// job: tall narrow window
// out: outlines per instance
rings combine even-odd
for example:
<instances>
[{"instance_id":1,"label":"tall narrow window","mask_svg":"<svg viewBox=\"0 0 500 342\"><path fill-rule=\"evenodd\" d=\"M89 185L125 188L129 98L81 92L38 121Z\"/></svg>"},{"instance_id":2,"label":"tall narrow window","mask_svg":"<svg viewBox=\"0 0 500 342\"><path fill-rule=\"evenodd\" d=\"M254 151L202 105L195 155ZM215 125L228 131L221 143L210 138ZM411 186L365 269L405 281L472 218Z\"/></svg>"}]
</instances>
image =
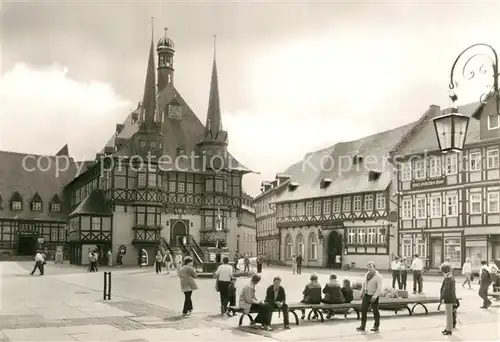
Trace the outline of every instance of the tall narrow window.
<instances>
[{"instance_id":1,"label":"tall narrow window","mask_svg":"<svg viewBox=\"0 0 500 342\"><path fill-rule=\"evenodd\" d=\"M353 205L353 210L356 211L361 211L361 196L354 196Z\"/></svg>"},{"instance_id":2,"label":"tall narrow window","mask_svg":"<svg viewBox=\"0 0 500 342\"><path fill-rule=\"evenodd\" d=\"M456 217L458 214L458 195L454 194L447 196L447 216L450 217Z\"/></svg>"},{"instance_id":3,"label":"tall narrow window","mask_svg":"<svg viewBox=\"0 0 500 342\"><path fill-rule=\"evenodd\" d=\"M331 211L331 200L329 199L325 199L323 203L323 214L326 215L330 215Z\"/></svg>"},{"instance_id":4,"label":"tall narrow window","mask_svg":"<svg viewBox=\"0 0 500 342\"><path fill-rule=\"evenodd\" d=\"M145 172L141 172L137 174L137 184L139 188L147 187L146 186L146 181L147 177Z\"/></svg>"},{"instance_id":5,"label":"tall narrow window","mask_svg":"<svg viewBox=\"0 0 500 342\"><path fill-rule=\"evenodd\" d=\"M441 157L439 156L432 156L429 158L430 170L430 177L440 177L441 175L442 170L441 169Z\"/></svg>"},{"instance_id":6,"label":"tall narrow window","mask_svg":"<svg viewBox=\"0 0 500 342\"><path fill-rule=\"evenodd\" d=\"M470 194L470 213L473 214L481 214L482 212L482 208L481 204L482 198L481 193L474 193Z\"/></svg>"},{"instance_id":7,"label":"tall narrow window","mask_svg":"<svg viewBox=\"0 0 500 342\"><path fill-rule=\"evenodd\" d=\"M402 202L402 212L401 214L403 219L409 220L407 219L412 219L412 203L411 199L403 199Z\"/></svg>"},{"instance_id":8,"label":"tall narrow window","mask_svg":"<svg viewBox=\"0 0 500 342\"><path fill-rule=\"evenodd\" d=\"M401 181L410 181L411 179L411 166L409 162L406 162L401 164L400 173L401 171Z\"/></svg>"},{"instance_id":9,"label":"tall narrow window","mask_svg":"<svg viewBox=\"0 0 500 342\"><path fill-rule=\"evenodd\" d=\"M446 168L446 173L447 175L456 174L457 172L457 154L449 154L445 156Z\"/></svg>"},{"instance_id":10,"label":"tall narrow window","mask_svg":"<svg viewBox=\"0 0 500 342\"><path fill-rule=\"evenodd\" d=\"M426 198L424 197L420 198L417 198L416 201L416 218L419 219L425 219L426 217Z\"/></svg>"},{"instance_id":11,"label":"tall narrow window","mask_svg":"<svg viewBox=\"0 0 500 342\"><path fill-rule=\"evenodd\" d=\"M376 195L376 199L377 207L378 210L384 210L386 207L386 199L385 194L381 193L380 193Z\"/></svg>"},{"instance_id":12,"label":"tall narrow window","mask_svg":"<svg viewBox=\"0 0 500 342\"><path fill-rule=\"evenodd\" d=\"M472 171L480 171L481 169L481 152L475 152L469 154L469 170Z\"/></svg>"},{"instance_id":13,"label":"tall narrow window","mask_svg":"<svg viewBox=\"0 0 500 342\"><path fill-rule=\"evenodd\" d=\"M425 161L421 159L414 161L414 175L415 179L421 179L425 178Z\"/></svg>"},{"instance_id":14,"label":"tall narrow window","mask_svg":"<svg viewBox=\"0 0 500 342\"><path fill-rule=\"evenodd\" d=\"M343 212L347 213L351 211L351 201L350 197L344 197L343 200Z\"/></svg>"},{"instance_id":15,"label":"tall narrow window","mask_svg":"<svg viewBox=\"0 0 500 342\"><path fill-rule=\"evenodd\" d=\"M367 211L372 211L373 209L373 195L365 195L364 202L364 210Z\"/></svg>"},{"instance_id":16,"label":"tall narrow window","mask_svg":"<svg viewBox=\"0 0 500 342\"><path fill-rule=\"evenodd\" d=\"M313 203L311 201L307 201L309 202L306 202L306 214L307 216L311 216L313 213Z\"/></svg>"},{"instance_id":17,"label":"tall narrow window","mask_svg":"<svg viewBox=\"0 0 500 342\"><path fill-rule=\"evenodd\" d=\"M487 152L487 167L488 169L492 169L499 168L499 150L490 150L488 151Z\"/></svg>"},{"instance_id":18,"label":"tall narrow window","mask_svg":"<svg viewBox=\"0 0 500 342\"><path fill-rule=\"evenodd\" d=\"M321 215L321 201L314 201L314 215L316 216Z\"/></svg>"},{"instance_id":19,"label":"tall narrow window","mask_svg":"<svg viewBox=\"0 0 500 342\"><path fill-rule=\"evenodd\" d=\"M489 192L488 195L488 213L498 213L500 212L499 201L499 192Z\"/></svg>"},{"instance_id":20,"label":"tall narrow window","mask_svg":"<svg viewBox=\"0 0 500 342\"><path fill-rule=\"evenodd\" d=\"M341 211L341 202L340 198L335 198L333 201L333 212L336 213L340 213Z\"/></svg>"},{"instance_id":21,"label":"tall narrow window","mask_svg":"<svg viewBox=\"0 0 500 342\"><path fill-rule=\"evenodd\" d=\"M439 197L435 196L437 197L431 197L431 218L440 218L442 217L441 204L441 199L440 195Z\"/></svg>"}]
</instances>

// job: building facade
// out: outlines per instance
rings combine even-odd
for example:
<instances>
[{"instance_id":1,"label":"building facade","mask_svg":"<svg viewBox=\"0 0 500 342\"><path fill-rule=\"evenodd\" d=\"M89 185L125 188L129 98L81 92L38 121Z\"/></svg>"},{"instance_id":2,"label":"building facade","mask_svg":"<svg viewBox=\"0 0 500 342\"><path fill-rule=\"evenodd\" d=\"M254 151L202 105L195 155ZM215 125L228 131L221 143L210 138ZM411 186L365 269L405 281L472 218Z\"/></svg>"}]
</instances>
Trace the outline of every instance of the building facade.
<instances>
[{"instance_id":1,"label":"building facade","mask_svg":"<svg viewBox=\"0 0 500 342\"><path fill-rule=\"evenodd\" d=\"M151 264L156 248L193 256L197 262L206 261L209 256L208 249L225 247L231 251L237 250L237 230L248 211L242 207L242 176L249 171L228 152L228 134L222 126L216 59L213 63L206 123L203 125L174 86L174 42L165 35L155 45L152 40L148 61L143 100L122 124L116 124L116 132L94 160L84 163L85 167L77 174L75 166L62 178L60 174L54 179L39 177L28 183L33 174L24 173L23 181L16 177L17 168L0 172L0 194L8 200L7 219L2 221L2 246L12 249L16 247L34 253L32 243L40 237L50 237L40 244L51 248L59 242L65 245L71 262L75 264L86 263L89 249L99 248L103 255L110 249L115 257L119 250L125 252L123 263L136 265L139 250L146 249ZM29 239L21 239L26 230L33 231ZM33 219L41 223L24 225L25 220ZM30 184L34 190L23 191L24 184ZM35 203L41 203L43 214L38 217L40 205ZM20 167L20 160L16 160L15 167ZM60 212L55 210L60 201ZM60 154L68 153L66 147Z\"/></svg>"},{"instance_id":2,"label":"building facade","mask_svg":"<svg viewBox=\"0 0 500 342\"><path fill-rule=\"evenodd\" d=\"M245 256L252 257L256 256L257 251L256 236L256 219L253 198L245 192L242 199L242 208L240 217L238 223L238 229L231 235L236 235L236 247L235 251L241 256Z\"/></svg>"},{"instance_id":3,"label":"building facade","mask_svg":"<svg viewBox=\"0 0 500 342\"><path fill-rule=\"evenodd\" d=\"M277 192L278 194L282 191L285 190L291 176L286 174L277 174L275 180L262 182L261 187L261 192L255 199L257 234L257 253L262 256L271 263L275 263L280 261L280 243L281 243L279 231L276 224L276 207L274 203Z\"/></svg>"},{"instance_id":4,"label":"building facade","mask_svg":"<svg viewBox=\"0 0 500 342\"><path fill-rule=\"evenodd\" d=\"M399 254L408 258L417 252L426 262L428 268L438 268L446 257L450 257L453 267L460 268L466 258L471 258L474 269L478 270L482 259L500 259L500 209L499 205L500 185L500 169L499 165L500 133L498 117L494 103L488 102L484 104L478 103L469 104L459 108L459 113L480 119L470 118L464 151L460 153L441 154L435 134L432 118L442 113L438 107L432 106L413 129L412 134L398 144L393 153L393 160L397 168L397 186L399 206L398 224L399 230Z\"/></svg>"},{"instance_id":5,"label":"building facade","mask_svg":"<svg viewBox=\"0 0 500 342\"><path fill-rule=\"evenodd\" d=\"M394 169L387 159L392 148L412 126L411 124L354 141L338 143L328 148L306 155L302 161L291 166L285 173L292 175L283 192L275 198L277 227L280 235L281 247L280 255L283 262L291 264L292 256L302 254L304 266L317 267L332 267L337 255L341 256L342 267L365 268L367 261L374 261L379 268L387 269L393 256L397 251L396 203L392 197L394 191L392 180Z\"/></svg>"}]
</instances>

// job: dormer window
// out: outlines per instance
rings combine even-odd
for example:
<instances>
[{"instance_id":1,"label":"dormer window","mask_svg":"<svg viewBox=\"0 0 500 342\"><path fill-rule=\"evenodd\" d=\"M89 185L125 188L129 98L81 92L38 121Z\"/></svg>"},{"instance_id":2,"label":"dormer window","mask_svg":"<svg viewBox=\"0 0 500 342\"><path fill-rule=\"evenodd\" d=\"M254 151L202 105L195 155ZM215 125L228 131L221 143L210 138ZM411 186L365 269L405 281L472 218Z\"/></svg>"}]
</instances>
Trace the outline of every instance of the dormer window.
<instances>
[{"instance_id":1,"label":"dormer window","mask_svg":"<svg viewBox=\"0 0 500 342\"><path fill-rule=\"evenodd\" d=\"M491 130L496 129L500 127L500 115L494 114L492 114L488 116L488 130Z\"/></svg>"},{"instance_id":2,"label":"dormer window","mask_svg":"<svg viewBox=\"0 0 500 342\"><path fill-rule=\"evenodd\" d=\"M298 189L299 184L296 182L290 182L288 187L289 191L294 191L297 187Z\"/></svg>"},{"instance_id":3,"label":"dormer window","mask_svg":"<svg viewBox=\"0 0 500 342\"><path fill-rule=\"evenodd\" d=\"M131 120L132 124L135 124L138 120L138 114L137 112L133 112L131 116Z\"/></svg>"},{"instance_id":4,"label":"dormer window","mask_svg":"<svg viewBox=\"0 0 500 342\"><path fill-rule=\"evenodd\" d=\"M42 202L41 198L38 193L37 194L36 192L31 201L31 210L34 211L41 211L42 209Z\"/></svg>"},{"instance_id":5,"label":"dormer window","mask_svg":"<svg viewBox=\"0 0 500 342\"><path fill-rule=\"evenodd\" d=\"M369 181L375 181L379 179L382 172L374 170L370 170L368 176Z\"/></svg>"},{"instance_id":6,"label":"dormer window","mask_svg":"<svg viewBox=\"0 0 500 342\"><path fill-rule=\"evenodd\" d=\"M11 210L22 210L22 198L18 192L16 190L12 196L10 202L10 206Z\"/></svg>"},{"instance_id":7,"label":"dormer window","mask_svg":"<svg viewBox=\"0 0 500 342\"><path fill-rule=\"evenodd\" d=\"M156 149L157 145L157 142L155 141L151 141L150 144L150 148L152 149Z\"/></svg>"},{"instance_id":8,"label":"dormer window","mask_svg":"<svg viewBox=\"0 0 500 342\"><path fill-rule=\"evenodd\" d=\"M140 146L141 148L145 148L146 146L146 141L145 140L141 140L140 142Z\"/></svg>"},{"instance_id":9,"label":"dormer window","mask_svg":"<svg viewBox=\"0 0 500 342\"><path fill-rule=\"evenodd\" d=\"M50 204L50 208L51 212L59 212L61 211L61 207L60 200L57 194L53 194L55 195L53 196Z\"/></svg>"},{"instance_id":10,"label":"dormer window","mask_svg":"<svg viewBox=\"0 0 500 342\"><path fill-rule=\"evenodd\" d=\"M177 149L177 156L180 156L185 155L185 151L183 146L178 146Z\"/></svg>"},{"instance_id":11,"label":"dormer window","mask_svg":"<svg viewBox=\"0 0 500 342\"><path fill-rule=\"evenodd\" d=\"M324 178L321 180L320 187L322 189L326 188L332 183L332 179L330 178Z\"/></svg>"}]
</instances>

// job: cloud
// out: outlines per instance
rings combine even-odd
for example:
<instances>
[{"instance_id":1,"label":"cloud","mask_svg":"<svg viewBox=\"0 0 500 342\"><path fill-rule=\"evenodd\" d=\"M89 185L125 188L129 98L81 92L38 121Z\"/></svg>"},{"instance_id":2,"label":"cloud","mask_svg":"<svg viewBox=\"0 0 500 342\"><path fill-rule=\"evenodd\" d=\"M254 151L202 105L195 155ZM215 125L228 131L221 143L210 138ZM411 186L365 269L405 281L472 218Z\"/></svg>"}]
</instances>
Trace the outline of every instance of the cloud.
<instances>
[{"instance_id":1,"label":"cloud","mask_svg":"<svg viewBox=\"0 0 500 342\"><path fill-rule=\"evenodd\" d=\"M0 76L0 117L2 124L0 128L0 148L4 150L42 154L55 154L64 144L69 143L70 154L77 159L95 158L95 152L101 149L113 133L115 124L122 121L132 107L130 102L120 97L110 84L93 81L86 83L77 82L68 77L68 68L58 65L42 68L35 68L23 63L17 63L13 68Z\"/></svg>"}]
</instances>

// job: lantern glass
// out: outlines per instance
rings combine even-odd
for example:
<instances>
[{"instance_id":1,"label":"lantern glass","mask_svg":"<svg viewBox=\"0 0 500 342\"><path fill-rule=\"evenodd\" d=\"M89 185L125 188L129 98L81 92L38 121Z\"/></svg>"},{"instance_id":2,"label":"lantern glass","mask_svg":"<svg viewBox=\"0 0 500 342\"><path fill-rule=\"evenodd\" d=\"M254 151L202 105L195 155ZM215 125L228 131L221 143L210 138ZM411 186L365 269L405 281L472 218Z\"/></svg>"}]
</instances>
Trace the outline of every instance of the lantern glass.
<instances>
[{"instance_id":1,"label":"lantern glass","mask_svg":"<svg viewBox=\"0 0 500 342\"><path fill-rule=\"evenodd\" d=\"M459 152L463 150L466 137L469 120L469 117L458 113L452 113L450 114L442 115L434 118L434 122L435 130L439 146L442 152Z\"/></svg>"}]
</instances>

